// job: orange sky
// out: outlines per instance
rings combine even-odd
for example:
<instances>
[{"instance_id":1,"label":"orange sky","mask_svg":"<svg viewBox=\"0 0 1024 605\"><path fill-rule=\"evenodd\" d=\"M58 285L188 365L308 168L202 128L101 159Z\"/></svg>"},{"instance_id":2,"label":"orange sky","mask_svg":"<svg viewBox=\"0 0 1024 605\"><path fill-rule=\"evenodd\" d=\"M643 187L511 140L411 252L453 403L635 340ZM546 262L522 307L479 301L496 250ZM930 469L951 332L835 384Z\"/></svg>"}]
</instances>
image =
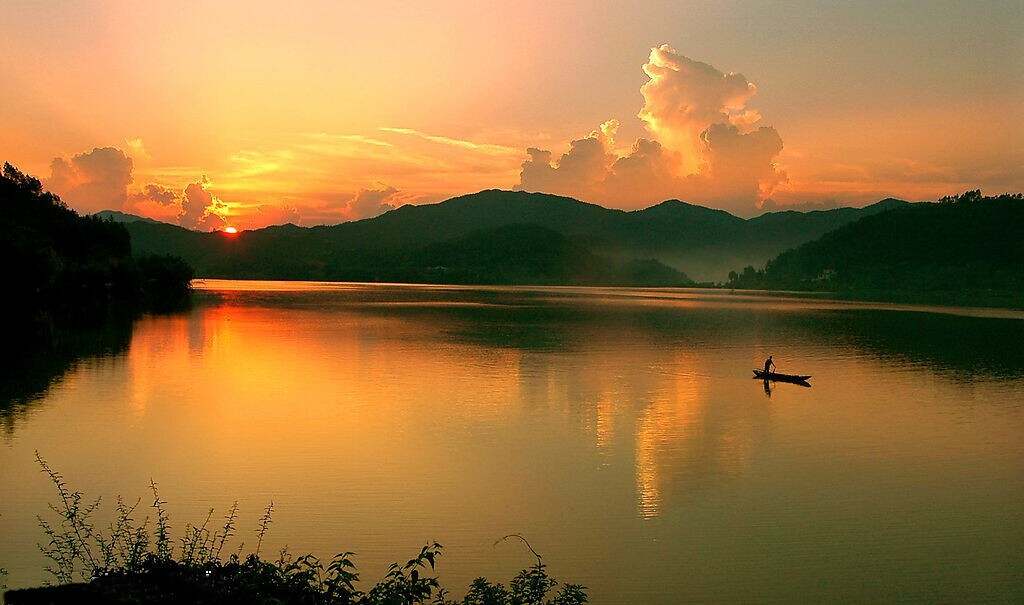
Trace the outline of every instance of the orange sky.
<instances>
[{"instance_id":1,"label":"orange sky","mask_svg":"<svg viewBox=\"0 0 1024 605\"><path fill-rule=\"evenodd\" d=\"M284 13L279 2L213 3L45 2L6 1L0 27L0 157L40 177L74 207L89 212L111 207L205 229L231 224L251 228L279 222L329 223L369 216L401 204L431 201L490 187L553 191L612 206L636 209L672 196L749 215L786 203L863 204L889 195L922 200L977 187L991 193L1024 190L1024 41L1024 10L1020 2L926 3L863 2L831 7L814 3L654 2L598 7L592 3L373 3L297 2Z\"/></svg>"}]
</instances>

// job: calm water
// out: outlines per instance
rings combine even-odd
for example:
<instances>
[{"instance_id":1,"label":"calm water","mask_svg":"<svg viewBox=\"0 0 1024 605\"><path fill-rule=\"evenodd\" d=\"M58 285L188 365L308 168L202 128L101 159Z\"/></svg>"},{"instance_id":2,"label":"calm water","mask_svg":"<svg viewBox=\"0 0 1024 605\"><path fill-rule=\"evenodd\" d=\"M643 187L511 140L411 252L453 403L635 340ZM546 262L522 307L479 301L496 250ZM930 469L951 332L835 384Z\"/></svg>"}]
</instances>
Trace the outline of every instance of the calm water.
<instances>
[{"instance_id":1,"label":"calm water","mask_svg":"<svg viewBox=\"0 0 1024 605\"><path fill-rule=\"evenodd\" d=\"M50 358L4 385L0 427L0 565L9 569L8 585L21 586L44 580L36 521L54 495L32 459L36 449L75 486L93 495L144 497L150 477L159 482L176 528L240 500L246 541L268 500L276 506L269 546L325 554L354 549L364 578L377 578L389 561L410 556L429 539L446 544L440 576L459 591L477 574L505 581L532 560L520 545L494 541L511 532L526 534L558 578L587 584L596 603L843 600L1022 601L1024 592L1024 315L1014 312L861 305L680 290L444 288L440 287L209 281L196 307L184 314L146 318L102 336L89 336L68 358ZM781 384L768 393L749 371L771 352L782 370L813 375L813 389Z\"/></svg>"}]
</instances>

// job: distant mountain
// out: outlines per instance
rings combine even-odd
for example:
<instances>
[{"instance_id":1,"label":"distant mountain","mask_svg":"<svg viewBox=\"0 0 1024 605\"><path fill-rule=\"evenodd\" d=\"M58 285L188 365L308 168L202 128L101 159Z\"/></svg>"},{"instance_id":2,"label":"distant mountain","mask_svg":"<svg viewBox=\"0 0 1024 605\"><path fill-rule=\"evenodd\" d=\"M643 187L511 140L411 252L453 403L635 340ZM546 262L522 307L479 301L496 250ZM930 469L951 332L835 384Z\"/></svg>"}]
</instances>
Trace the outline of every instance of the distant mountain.
<instances>
[{"instance_id":1,"label":"distant mountain","mask_svg":"<svg viewBox=\"0 0 1024 605\"><path fill-rule=\"evenodd\" d=\"M642 285L687 285L692 282L685 274L652 259L630 260L613 259L597 254L558 232L532 224L514 224L472 231L468 234L451 240L435 242L390 261L393 265L389 268L379 267L376 271L393 275L396 281L422 281L459 284Z\"/></svg>"},{"instance_id":2,"label":"distant mountain","mask_svg":"<svg viewBox=\"0 0 1024 605\"><path fill-rule=\"evenodd\" d=\"M534 280L545 283L562 280L572 283L631 283L653 285L678 282L681 271L698 280L724 280L729 270L751 263L760 266L777 254L865 216L908 203L890 199L862 209L846 208L809 212L770 212L747 221L723 211L672 200L636 212L611 209L565 197L536 193L487 190L434 204L404 206L375 218L333 225L307 228L286 225L245 232L230 237L217 233L198 233L162 223L144 221L126 222L136 252L180 255L194 265L199 275L215 277L319 279L354 279L430 281L486 281L515 278L517 283ZM494 237L494 250L512 250L511 233L521 237L521 246L534 248L535 257L506 255L485 264L477 258L489 258L488 243ZM517 263L534 269L533 275L510 266Z\"/></svg>"},{"instance_id":3,"label":"distant mountain","mask_svg":"<svg viewBox=\"0 0 1024 605\"><path fill-rule=\"evenodd\" d=\"M94 214L95 217L109 220L116 223L127 223L138 222L159 223L159 221L146 217L139 216L118 211L112 210L104 210Z\"/></svg>"},{"instance_id":4,"label":"distant mountain","mask_svg":"<svg viewBox=\"0 0 1024 605\"><path fill-rule=\"evenodd\" d=\"M768 263L764 271L747 270L733 280L738 287L766 287L780 289L823 290L846 292L1000 292L1016 294L1019 304L1024 304L1024 198L1021 194L984 197L977 190L934 203L896 205L892 211L865 217L782 254Z\"/></svg>"}]
</instances>

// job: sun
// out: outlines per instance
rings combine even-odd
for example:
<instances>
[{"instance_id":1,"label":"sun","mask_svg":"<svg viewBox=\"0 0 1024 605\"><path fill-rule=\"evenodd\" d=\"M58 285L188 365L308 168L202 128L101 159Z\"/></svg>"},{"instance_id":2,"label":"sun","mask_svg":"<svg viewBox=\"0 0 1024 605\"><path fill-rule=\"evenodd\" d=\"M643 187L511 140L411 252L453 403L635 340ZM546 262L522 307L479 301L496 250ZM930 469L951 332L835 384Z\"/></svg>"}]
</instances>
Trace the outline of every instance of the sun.
<instances>
[{"instance_id":1,"label":"sun","mask_svg":"<svg viewBox=\"0 0 1024 605\"><path fill-rule=\"evenodd\" d=\"M236 227L232 226L228 226L223 229L224 233L230 234L234 234L238 233L238 231Z\"/></svg>"}]
</instances>

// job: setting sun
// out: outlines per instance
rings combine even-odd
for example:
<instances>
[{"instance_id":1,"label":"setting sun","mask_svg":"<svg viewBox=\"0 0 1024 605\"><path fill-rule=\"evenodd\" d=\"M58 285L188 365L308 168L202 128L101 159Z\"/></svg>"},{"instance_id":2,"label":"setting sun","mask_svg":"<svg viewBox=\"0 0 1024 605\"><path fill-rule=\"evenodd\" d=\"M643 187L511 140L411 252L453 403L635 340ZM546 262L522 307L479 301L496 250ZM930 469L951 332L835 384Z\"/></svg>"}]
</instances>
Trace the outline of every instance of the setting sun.
<instances>
[{"instance_id":1,"label":"setting sun","mask_svg":"<svg viewBox=\"0 0 1024 605\"><path fill-rule=\"evenodd\" d=\"M232 226L228 226L223 229L224 234L225 233L230 234L237 234L238 231L236 227Z\"/></svg>"}]
</instances>

